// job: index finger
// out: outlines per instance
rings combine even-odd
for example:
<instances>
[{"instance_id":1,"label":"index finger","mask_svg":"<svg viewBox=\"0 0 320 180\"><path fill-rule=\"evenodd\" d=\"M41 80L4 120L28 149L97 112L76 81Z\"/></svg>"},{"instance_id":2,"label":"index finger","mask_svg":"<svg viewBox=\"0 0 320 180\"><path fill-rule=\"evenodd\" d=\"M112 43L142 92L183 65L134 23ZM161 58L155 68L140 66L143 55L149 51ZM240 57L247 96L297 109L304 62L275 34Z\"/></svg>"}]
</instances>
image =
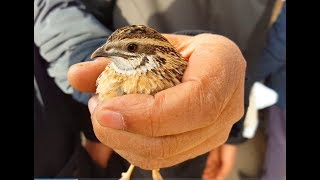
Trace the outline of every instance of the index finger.
<instances>
[{"instance_id":1,"label":"index finger","mask_svg":"<svg viewBox=\"0 0 320 180\"><path fill-rule=\"evenodd\" d=\"M108 59L100 57L93 61L84 62L75 64L70 67L68 73L68 80L72 87L82 92L87 92L94 93L96 90L96 80L100 74L105 68L108 63L110 62Z\"/></svg>"}]
</instances>

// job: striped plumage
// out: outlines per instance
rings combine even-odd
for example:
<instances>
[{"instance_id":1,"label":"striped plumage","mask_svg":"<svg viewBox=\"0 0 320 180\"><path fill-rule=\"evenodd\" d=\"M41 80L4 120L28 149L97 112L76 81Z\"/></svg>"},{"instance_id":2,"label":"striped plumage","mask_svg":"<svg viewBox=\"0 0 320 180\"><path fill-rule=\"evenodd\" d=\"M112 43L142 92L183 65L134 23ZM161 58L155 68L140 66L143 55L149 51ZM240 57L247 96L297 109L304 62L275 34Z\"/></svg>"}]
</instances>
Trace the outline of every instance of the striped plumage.
<instances>
[{"instance_id":1,"label":"striped plumage","mask_svg":"<svg viewBox=\"0 0 320 180\"><path fill-rule=\"evenodd\" d=\"M167 39L154 29L141 25L134 25L121 28L117 30L110 36L105 44L94 52L91 57L107 57L112 61L104 70L97 79L97 87L96 91L100 100L128 94L149 94L153 95L158 92L181 83L184 72L187 66L187 61L175 49L169 42ZM130 176L134 167L132 164L127 172L122 174L122 179L130 179ZM153 170L152 173L153 179L161 180L162 178L158 170Z\"/></svg>"},{"instance_id":2,"label":"striped plumage","mask_svg":"<svg viewBox=\"0 0 320 180\"><path fill-rule=\"evenodd\" d=\"M112 61L101 74L97 80L97 91L100 99L109 98L126 94L134 94L138 93L143 94L154 94L160 91L176 85L180 83L184 72L187 66L187 63L180 53L178 53L165 37L153 29L142 25L134 25L121 28L117 30L110 36L105 44L94 52L93 57L103 56L108 58ZM127 46L136 46L131 49Z\"/></svg>"}]
</instances>

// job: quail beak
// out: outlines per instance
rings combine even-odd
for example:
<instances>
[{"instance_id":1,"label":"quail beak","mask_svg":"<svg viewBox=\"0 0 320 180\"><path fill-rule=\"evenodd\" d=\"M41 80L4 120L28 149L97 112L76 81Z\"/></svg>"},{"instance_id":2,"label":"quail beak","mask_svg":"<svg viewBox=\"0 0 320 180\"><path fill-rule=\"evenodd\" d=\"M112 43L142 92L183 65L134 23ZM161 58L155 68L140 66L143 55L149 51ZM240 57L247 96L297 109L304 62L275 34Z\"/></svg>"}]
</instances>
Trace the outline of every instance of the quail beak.
<instances>
[{"instance_id":1,"label":"quail beak","mask_svg":"<svg viewBox=\"0 0 320 180\"><path fill-rule=\"evenodd\" d=\"M106 45L101 46L103 47L100 47L92 53L91 58L90 56L91 59L99 57L109 57L110 55L107 51L106 52L104 47Z\"/></svg>"}]
</instances>

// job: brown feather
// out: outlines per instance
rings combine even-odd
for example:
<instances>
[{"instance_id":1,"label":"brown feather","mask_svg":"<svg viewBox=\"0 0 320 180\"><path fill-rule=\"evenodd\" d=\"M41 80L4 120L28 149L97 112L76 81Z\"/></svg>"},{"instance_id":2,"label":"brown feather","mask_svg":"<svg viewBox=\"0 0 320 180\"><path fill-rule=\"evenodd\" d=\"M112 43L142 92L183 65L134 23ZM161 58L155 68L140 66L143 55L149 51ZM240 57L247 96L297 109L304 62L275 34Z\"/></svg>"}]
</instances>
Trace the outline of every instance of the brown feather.
<instances>
[{"instance_id":1,"label":"brown feather","mask_svg":"<svg viewBox=\"0 0 320 180\"><path fill-rule=\"evenodd\" d=\"M146 50L156 54L154 60L159 66L144 73L138 73L130 75L119 73L109 64L97 79L97 92L100 100L126 94L153 94L181 83L183 74L187 66L187 61L175 49L166 38L156 31L146 26L138 26L134 25L118 29L108 38L107 44L125 39L129 42L130 39L137 41L137 38L146 40L139 43L145 43L151 45ZM143 60L137 68L144 65L149 62L148 58L143 58Z\"/></svg>"}]
</instances>

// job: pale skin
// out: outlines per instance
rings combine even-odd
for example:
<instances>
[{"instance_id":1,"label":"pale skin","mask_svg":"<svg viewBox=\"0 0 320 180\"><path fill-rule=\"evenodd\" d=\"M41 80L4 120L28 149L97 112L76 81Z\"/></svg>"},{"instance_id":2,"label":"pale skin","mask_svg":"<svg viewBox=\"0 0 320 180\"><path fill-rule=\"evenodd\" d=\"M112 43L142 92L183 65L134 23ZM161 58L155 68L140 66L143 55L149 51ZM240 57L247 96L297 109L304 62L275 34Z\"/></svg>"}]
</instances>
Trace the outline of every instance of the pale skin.
<instances>
[{"instance_id":1,"label":"pale skin","mask_svg":"<svg viewBox=\"0 0 320 180\"><path fill-rule=\"evenodd\" d=\"M99 140L106 146L98 146L105 149L105 157L109 156L113 149L132 164L148 170L171 166L210 151L217 157L227 153L216 153L217 149L222 149L218 152L237 152L226 148L222 148L229 135L232 125L240 119L244 112L243 102L245 69L246 63L238 47L230 40L222 36L207 34L198 35L193 37L188 36L164 34L164 35L189 62L181 84L158 93L154 96L141 94L126 95L109 99L99 102L96 96L90 99L89 104L94 131ZM103 57L96 60L73 65L69 70L68 77L70 84L75 88L84 92L95 92L95 81L109 61ZM224 176L227 172L223 162L231 160L219 157L220 166L213 166L207 163L207 167L213 171L223 171L223 173L216 173L216 177ZM203 176L215 177L209 174L210 170L206 169ZM99 159L98 156L92 159Z\"/></svg>"}]
</instances>

